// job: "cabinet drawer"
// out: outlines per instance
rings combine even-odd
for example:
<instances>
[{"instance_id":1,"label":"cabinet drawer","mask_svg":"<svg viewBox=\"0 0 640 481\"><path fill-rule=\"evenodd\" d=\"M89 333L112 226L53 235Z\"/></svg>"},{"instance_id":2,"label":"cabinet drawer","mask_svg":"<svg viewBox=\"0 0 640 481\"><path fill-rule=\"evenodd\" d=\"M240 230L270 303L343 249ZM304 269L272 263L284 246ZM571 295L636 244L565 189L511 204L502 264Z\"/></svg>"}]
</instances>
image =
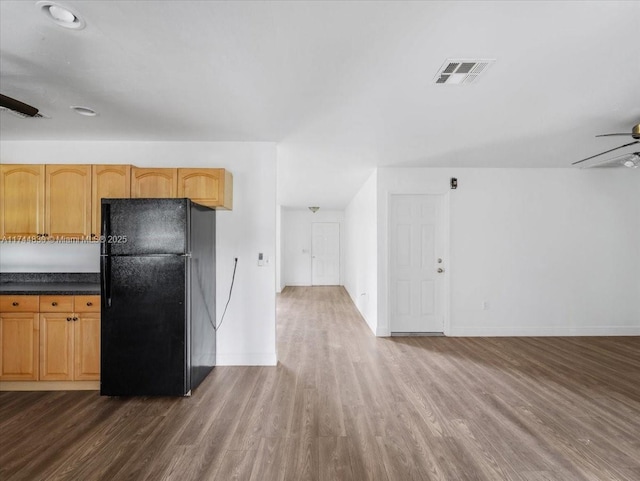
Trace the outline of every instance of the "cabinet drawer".
<instances>
[{"instance_id":1,"label":"cabinet drawer","mask_svg":"<svg viewBox=\"0 0 640 481\"><path fill-rule=\"evenodd\" d=\"M68 295L44 295L40 297L40 301L39 308L40 312L68 312L70 313L74 311L74 296Z\"/></svg>"},{"instance_id":2,"label":"cabinet drawer","mask_svg":"<svg viewBox=\"0 0 640 481\"><path fill-rule=\"evenodd\" d=\"M83 296L75 296L74 303L75 308L74 312L100 312L100 295L85 295Z\"/></svg>"},{"instance_id":3,"label":"cabinet drawer","mask_svg":"<svg viewBox=\"0 0 640 481\"><path fill-rule=\"evenodd\" d=\"M0 311L5 312L38 312L39 306L39 296L33 295L0 295Z\"/></svg>"}]
</instances>

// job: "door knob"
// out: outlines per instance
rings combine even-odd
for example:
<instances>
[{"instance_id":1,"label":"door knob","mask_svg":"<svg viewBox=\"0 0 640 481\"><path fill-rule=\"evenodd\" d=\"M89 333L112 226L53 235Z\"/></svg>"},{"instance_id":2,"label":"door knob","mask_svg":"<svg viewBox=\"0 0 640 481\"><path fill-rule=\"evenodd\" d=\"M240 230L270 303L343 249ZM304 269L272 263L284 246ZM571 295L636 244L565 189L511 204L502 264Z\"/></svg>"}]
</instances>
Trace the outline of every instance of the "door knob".
<instances>
[{"instance_id":1,"label":"door knob","mask_svg":"<svg viewBox=\"0 0 640 481\"><path fill-rule=\"evenodd\" d=\"M444 271L444 269L442 268L438 268L437 271L439 273L443 273Z\"/></svg>"}]
</instances>

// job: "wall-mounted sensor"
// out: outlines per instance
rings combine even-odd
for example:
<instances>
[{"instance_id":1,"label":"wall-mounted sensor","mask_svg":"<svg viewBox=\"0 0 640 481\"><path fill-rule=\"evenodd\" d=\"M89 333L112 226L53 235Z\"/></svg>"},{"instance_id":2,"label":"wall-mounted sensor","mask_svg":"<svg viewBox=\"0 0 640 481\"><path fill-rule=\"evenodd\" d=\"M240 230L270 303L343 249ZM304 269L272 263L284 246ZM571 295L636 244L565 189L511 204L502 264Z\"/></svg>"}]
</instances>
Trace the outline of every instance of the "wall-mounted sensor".
<instances>
[{"instance_id":1,"label":"wall-mounted sensor","mask_svg":"<svg viewBox=\"0 0 640 481\"><path fill-rule=\"evenodd\" d=\"M458 183L457 178L452 177L450 181L450 185L451 189L457 189Z\"/></svg>"}]
</instances>

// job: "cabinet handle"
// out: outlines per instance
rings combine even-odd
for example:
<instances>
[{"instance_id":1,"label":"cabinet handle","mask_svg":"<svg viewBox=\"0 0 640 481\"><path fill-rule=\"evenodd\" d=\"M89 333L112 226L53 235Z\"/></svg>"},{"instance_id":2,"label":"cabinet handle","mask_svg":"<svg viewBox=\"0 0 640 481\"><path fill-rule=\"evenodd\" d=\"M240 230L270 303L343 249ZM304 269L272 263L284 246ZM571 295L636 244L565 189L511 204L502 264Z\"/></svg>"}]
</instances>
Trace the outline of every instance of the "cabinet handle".
<instances>
[{"instance_id":1,"label":"cabinet handle","mask_svg":"<svg viewBox=\"0 0 640 481\"><path fill-rule=\"evenodd\" d=\"M54 301L54 302L51 303L51 305L55 307L56 305L57 307L58 303Z\"/></svg>"},{"instance_id":2,"label":"cabinet handle","mask_svg":"<svg viewBox=\"0 0 640 481\"><path fill-rule=\"evenodd\" d=\"M70 317L68 317L66 318L67 322L69 322L73 319Z\"/></svg>"},{"instance_id":3,"label":"cabinet handle","mask_svg":"<svg viewBox=\"0 0 640 481\"><path fill-rule=\"evenodd\" d=\"M89 301L89 302L86 303L87 306L92 306L93 304L93 303Z\"/></svg>"},{"instance_id":4,"label":"cabinet handle","mask_svg":"<svg viewBox=\"0 0 640 481\"><path fill-rule=\"evenodd\" d=\"M77 321L79 319L77 317L73 317L73 321Z\"/></svg>"},{"instance_id":5,"label":"cabinet handle","mask_svg":"<svg viewBox=\"0 0 640 481\"><path fill-rule=\"evenodd\" d=\"M12 306L19 306L19 302L15 302L15 300L12 304Z\"/></svg>"}]
</instances>

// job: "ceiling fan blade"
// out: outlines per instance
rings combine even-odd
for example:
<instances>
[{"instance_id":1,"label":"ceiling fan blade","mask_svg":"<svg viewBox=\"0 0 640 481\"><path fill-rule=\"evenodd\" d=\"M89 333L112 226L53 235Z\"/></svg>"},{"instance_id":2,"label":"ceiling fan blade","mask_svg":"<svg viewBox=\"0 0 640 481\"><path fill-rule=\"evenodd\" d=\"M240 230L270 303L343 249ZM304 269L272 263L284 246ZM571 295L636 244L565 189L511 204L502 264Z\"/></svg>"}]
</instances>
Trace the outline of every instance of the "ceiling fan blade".
<instances>
[{"instance_id":1,"label":"ceiling fan blade","mask_svg":"<svg viewBox=\"0 0 640 481\"><path fill-rule=\"evenodd\" d=\"M608 150L600 153L572 163L572 165L575 165L594 158L611 152L619 149L633 145L640 143L640 141L635 141L630 143Z\"/></svg>"},{"instance_id":2,"label":"ceiling fan blade","mask_svg":"<svg viewBox=\"0 0 640 481\"><path fill-rule=\"evenodd\" d=\"M623 166L633 168L637 168L640 163L640 153L636 152L630 153L622 154L612 158L606 158L602 160L598 160L593 163L580 165L580 168L584 169ZM631 162L631 166L626 164L627 160Z\"/></svg>"},{"instance_id":3,"label":"ceiling fan blade","mask_svg":"<svg viewBox=\"0 0 640 481\"><path fill-rule=\"evenodd\" d=\"M38 109L29 105L4 95L0 93L0 106L27 116L32 117L38 116Z\"/></svg>"},{"instance_id":4,"label":"ceiling fan blade","mask_svg":"<svg viewBox=\"0 0 640 481\"><path fill-rule=\"evenodd\" d=\"M630 133L612 133L610 134L602 134L594 136L596 137L600 137L617 136L631 136L634 134Z\"/></svg>"}]
</instances>

